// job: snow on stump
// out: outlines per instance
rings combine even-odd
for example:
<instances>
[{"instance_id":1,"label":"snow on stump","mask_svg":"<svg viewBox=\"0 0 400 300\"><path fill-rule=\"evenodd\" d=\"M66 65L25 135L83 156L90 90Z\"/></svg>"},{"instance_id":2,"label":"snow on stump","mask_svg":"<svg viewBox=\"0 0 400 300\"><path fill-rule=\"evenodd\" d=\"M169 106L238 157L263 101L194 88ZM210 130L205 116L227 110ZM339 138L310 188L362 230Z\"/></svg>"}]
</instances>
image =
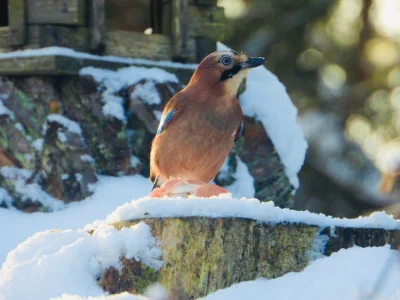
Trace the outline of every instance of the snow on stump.
<instances>
[{"instance_id":1,"label":"snow on stump","mask_svg":"<svg viewBox=\"0 0 400 300\"><path fill-rule=\"evenodd\" d=\"M213 199L174 199L170 198L156 199L142 199L123 206L110 215L106 222L116 221L112 225L119 230L130 227L142 222L149 226L153 236L158 240L162 253L163 266L157 271L151 271L148 267L142 266L134 259L121 258L122 269L109 268L105 270L98 283L106 292L115 293L126 291L134 293L142 293L148 285L157 282L170 291L174 297L181 299L195 299L242 281L253 280L259 277L275 278L290 272L302 271L312 260L332 253L344 248L355 246L365 247L391 245L395 245L395 234L399 233L400 223L380 212L369 218L361 218L354 220L336 219L310 213L283 210L268 203L262 204L254 199L225 199L221 196Z\"/></svg>"}]
</instances>

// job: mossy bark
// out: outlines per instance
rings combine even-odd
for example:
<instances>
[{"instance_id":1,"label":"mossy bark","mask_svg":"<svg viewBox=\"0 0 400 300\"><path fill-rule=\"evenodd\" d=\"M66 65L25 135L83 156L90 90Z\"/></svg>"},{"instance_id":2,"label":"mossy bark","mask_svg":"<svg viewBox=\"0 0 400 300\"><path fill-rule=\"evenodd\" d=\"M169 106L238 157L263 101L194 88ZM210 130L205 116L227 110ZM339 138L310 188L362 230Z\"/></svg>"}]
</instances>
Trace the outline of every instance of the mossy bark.
<instances>
[{"instance_id":1,"label":"mossy bark","mask_svg":"<svg viewBox=\"0 0 400 300\"><path fill-rule=\"evenodd\" d=\"M163 267L145 280L144 277L138 280L138 269L137 262L126 263L126 259L122 258L122 270L105 270L99 284L102 288L111 293L126 291L138 291L155 282L159 283L169 290L175 299L193 299L204 296L219 289L228 287L236 283L249 280L253 280L259 277L270 278L275 278L290 272L302 271L309 263L310 257L317 255L328 255L341 249L355 246L366 247L371 246L396 245L396 236L400 231L371 228L362 228L332 227L323 228L311 225L295 223L286 223L274 224L260 223L251 219L231 218L182 217L180 218L152 218L119 222L112 225L119 229L132 226L140 222L148 224L152 231L153 236L158 239L162 252ZM322 243L322 247L315 247L318 242Z\"/></svg>"}]
</instances>

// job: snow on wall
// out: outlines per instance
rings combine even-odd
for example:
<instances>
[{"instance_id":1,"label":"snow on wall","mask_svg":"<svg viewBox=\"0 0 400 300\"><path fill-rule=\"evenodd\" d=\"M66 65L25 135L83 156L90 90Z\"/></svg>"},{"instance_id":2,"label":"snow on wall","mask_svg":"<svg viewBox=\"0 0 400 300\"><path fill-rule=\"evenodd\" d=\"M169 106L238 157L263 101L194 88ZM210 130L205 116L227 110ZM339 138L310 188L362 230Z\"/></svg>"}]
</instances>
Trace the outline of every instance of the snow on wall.
<instances>
[{"instance_id":1,"label":"snow on wall","mask_svg":"<svg viewBox=\"0 0 400 300\"><path fill-rule=\"evenodd\" d=\"M393 217L388 215L383 212L376 212L367 217L359 217L356 219L348 219L336 218L322 214L317 214L306 211L298 211L276 207L272 201L263 203L256 199L249 199L245 198L239 199L232 198L228 193L217 197L207 198L197 198L193 196L186 198L155 198L145 197L125 204L119 207L107 217L106 222L111 223L120 221L144 218L205 216L203 217L229 217L248 218L256 220L263 223L271 223L273 224L285 222L297 223L297 222L324 227L335 226L372 228L400 229L400 221L396 221Z\"/></svg>"},{"instance_id":2,"label":"snow on wall","mask_svg":"<svg viewBox=\"0 0 400 300\"><path fill-rule=\"evenodd\" d=\"M4 53L0 53L0 59L16 58L21 57L27 57L50 56L64 56L71 57L79 59L88 59L104 61L119 63L130 64L138 64L150 66L172 68L186 69L190 69L194 70L197 66L196 64L187 64L177 63L169 61L154 61L143 59L137 59L114 56L101 56L80 52L74 50L69 48L59 47L45 47L47 48L21 50L10 52Z\"/></svg>"},{"instance_id":3,"label":"snow on wall","mask_svg":"<svg viewBox=\"0 0 400 300\"><path fill-rule=\"evenodd\" d=\"M32 201L36 201L42 204L46 207L54 211L59 210L65 208L65 203L62 201L54 198L47 193L43 191L39 184L35 183L27 183L26 181L32 176L32 172L25 169L21 169L14 167L5 166L0 168L0 173L3 177L13 181L14 183L16 192L20 194L27 199L31 199ZM20 200L24 200L23 198Z\"/></svg>"},{"instance_id":4,"label":"snow on wall","mask_svg":"<svg viewBox=\"0 0 400 300\"><path fill-rule=\"evenodd\" d=\"M76 231L68 230L62 231L52 230L36 234L21 244L10 253L0 272L0 299L47 299L60 296L65 293L76 294L82 296L96 296L103 293L96 280L106 268L113 267L121 268L119 258L123 256L142 262L157 271L162 265L161 251L147 224L140 223L131 227L118 230L111 226L100 227L91 235L81 230Z\"/></svg>"},{"instance_id":5,"label":"snow on wall","mask_svg":"<svg viewBox=\"0 0 400 300\"><path fill-rule=\"evenodd\" d=\"M4 105L2 101L3 94L0 94L0 116L3 115L8 115L11 120L15 120L15 116L13 112L11 111L6 107Z\"/></svg>"},{"instance_id":6,"label":"snow on wall","mask_svg":"<svg viewBox=\"0 0 400 300\"><path fill-rule=\"evenodd\" d=\"M247 76L246 87L244 93L240 95L239 99L244 115L258 119L263 125L278 153L285 168L286 174L294 187L298 189L299 183L297 175L303 165L307 148L307 144L300 126L297 123L297 110L287 93L285 88L275 75L263 66L252 69ZM227 50L229 48L221 43L218 43L218 50Z\"/></svg>"},{"instance_id":7,"label":"snow on wall","mask_svg":"<svg viewBox=\"0 0 400 300\"><path fill-rule=\"evenodd\" d=\"M122 68L115 71L91 67L87 67L80 70L80 75L90 75L99 83L103 85L105 89L102 93L102 98L104 102L103 109L103 114L115 117L121 121L126 122L125 112L123 106L123 99L119 96L117 94L123 87L135 84L145 79L151 82L140 86L136 92L139 96L143 96L142 99L150 104L157 104L161 101L156 91L155 93L155 83L175 82L175 83L179 82L178 78L173 74L158 68L131 67Z\"/></svg>"},{"instance_id":8,"label":"snow on wall","mask_svg":"<svg viewBox=\"0 0 400 300\"><path fill-rule=\"evenodd\" d=\"M82 131L80 125L74 121L71 120L61 115L57 114L49 114L47 117L47 121L59 123L60 124L68 130L69 132L78 134L79 135L83 134L82 133Z\"/></svg>"}]
</instances>

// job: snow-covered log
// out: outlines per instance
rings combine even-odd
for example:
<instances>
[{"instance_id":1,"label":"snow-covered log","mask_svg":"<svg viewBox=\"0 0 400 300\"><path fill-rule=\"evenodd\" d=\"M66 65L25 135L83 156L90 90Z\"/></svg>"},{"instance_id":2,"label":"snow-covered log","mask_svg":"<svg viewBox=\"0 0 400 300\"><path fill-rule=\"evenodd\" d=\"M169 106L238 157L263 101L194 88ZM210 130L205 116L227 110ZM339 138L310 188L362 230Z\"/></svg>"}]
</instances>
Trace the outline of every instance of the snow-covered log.
<instances>
[{"instance_id":1,"label":"snow-covered log","mask_svg":"<svg viewBox=\"0 0 400 300\"><path fill-rule=\"evenodd\" d=\"M261 204L257 201L216 198L212 199L181 200L177 199L144 199L122 206L109 216L108 221L122 220L112 224L116 229L129 228L143 222L149 226L154 237L158 240L162 253L163 265L157 272L133 259L121 258L122 269L112 267L104 271L98 283L108 293L119 293L125 291L141 293L154 282L158 282L174 295L173 299L194 299L239 282L253 280L259 277L276 278L288 273L301 271L313 260L353 246L365 247L391 245L396 245L396 234L400 233L400 224L383 213L377 213L368 218L362 218L351 220L330 218L305 212L296 212L273 207L268 204ZM189 215L185 217L173 217L180 214ZM148 218L139 218L143 214Z\"/></svg>"}]
</instances>

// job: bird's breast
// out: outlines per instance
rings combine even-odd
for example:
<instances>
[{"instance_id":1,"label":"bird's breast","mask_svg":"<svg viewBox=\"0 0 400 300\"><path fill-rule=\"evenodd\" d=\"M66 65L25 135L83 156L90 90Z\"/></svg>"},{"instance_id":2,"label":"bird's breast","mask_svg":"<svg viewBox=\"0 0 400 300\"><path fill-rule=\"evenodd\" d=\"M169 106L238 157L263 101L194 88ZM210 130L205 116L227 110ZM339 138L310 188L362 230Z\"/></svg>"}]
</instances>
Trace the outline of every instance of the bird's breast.
<instances>
[{"instance_id":1,"label":"bird's breast","mask_svg":"<svg viewBox=\"0 0 400 300\"><path fill-rule=\"evenodd\" d=\"M208 182L214 178L221 167L232 148L235 133L239 126L242 119L242 113L239 106L239 110L230 110L220 111L209 109L197 110L193 109L185 110L176 122L172 122L166 131L156 137L153 145L154 155L153 159L159 174L164 178L177 177L183 177Z\"/></svg>"}]
</instances>

